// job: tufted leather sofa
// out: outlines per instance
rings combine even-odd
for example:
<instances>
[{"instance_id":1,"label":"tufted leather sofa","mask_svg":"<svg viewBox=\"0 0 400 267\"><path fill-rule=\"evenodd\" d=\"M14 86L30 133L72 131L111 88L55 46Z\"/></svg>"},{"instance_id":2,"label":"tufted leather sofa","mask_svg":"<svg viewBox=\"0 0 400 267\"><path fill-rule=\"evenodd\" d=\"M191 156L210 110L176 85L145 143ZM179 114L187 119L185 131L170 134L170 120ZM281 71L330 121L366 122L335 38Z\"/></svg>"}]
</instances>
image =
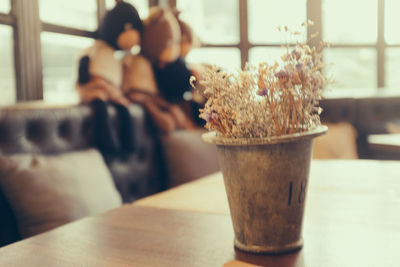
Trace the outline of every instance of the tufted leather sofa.
<instances>
[{"instance_id":1,"label":"tufted leather sofa","mask_svg":"<svg viewBox=\"0 0 400 267\"><path fill-rule=\"evenodd\" d=\"M143 109L137 105L131 105L128 112L134 130L130 142L132 146L131 151L111 151L99 148L98 138L102 131L95 128L97 122L106 120L104 125L108 125L110 134L114 138L110 141L118 142L118 137L123 129L121 119L115 106L110 104L106 104L105 117L99 117L98 113L94 112L93 107L88 105L56 106L45 106L41 104L20 104L10 107L0 108L0 153L4 155L23 153L55 154L95 147L102 151L103 156L113 176L114 182L122 197L124 202L130 202L138 198L163 190L165 186L164 169L160 151L160 145L156 134ZM15 218L2 192L0 192L0 246L16 241L20 239L16 226ZM112 144L119 147L123 144ZM109 144L101 143L103 147Z\"/></svg>"},{"instance_id":2,"label":"tufted leather sofa","mask_svg":"<svg viewBox=\"0 0 400 267\"><path fill-rule=\"evenodd\" d=\"M108 103L102 113L96 112L92 105L50 106L39 103L29 103L0 108L0 154L7 155L21 153L55 154L95 147L100 150L113 176L114 182L122 197L124 202L130 202L136 199L166 189L167 179L159 137L156 132L143 109L137 105L131 105L128 110L128 118L134 130L130 135L131 150L127 151L123 149L112 150L107 148L112 147L124 148L124 144L118 143L121 135L124 131L123 126L126 122L122 121L117 107ZM357 142L360 158L371 158L372 153L368 148L365 137L370 133L386 133L385 122L395 119L400 120L400 98L339 98L337 99L325 99L320 103L324 110L321 118L323 122L329 122L333 123L346 121L352 124L358 131L358 138ZM7 201L0 189L0 247L20 239L16 226L15 218ZM103 131L99 130L98 123L105 125L110 134L109 140L101 139Z\"/></svg>"}]
</instances>

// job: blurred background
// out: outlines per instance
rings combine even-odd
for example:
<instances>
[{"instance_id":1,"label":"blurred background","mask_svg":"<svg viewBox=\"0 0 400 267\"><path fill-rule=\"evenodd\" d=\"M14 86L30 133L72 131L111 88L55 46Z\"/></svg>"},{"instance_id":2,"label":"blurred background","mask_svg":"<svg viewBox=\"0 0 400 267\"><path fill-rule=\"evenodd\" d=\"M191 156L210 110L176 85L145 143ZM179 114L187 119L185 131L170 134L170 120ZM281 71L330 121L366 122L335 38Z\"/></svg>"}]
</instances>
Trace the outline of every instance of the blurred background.
<instances>
[{"instance_id":1,"label":"blurred background","mask_svg":"<svg viewBox=\"0 0 400 267\"><path fill-rule=\"evenodd\" d=\"M336 78L336 83L330 86L336 91L347 92L379 90L383 88L399 89L400 85L400 76L397 71L400 67L400 15L400 1L396 0L221 0L163 0L129 0L138 10L142 18L147 17L150 5L166 5L175 6L182 12L181 18L191 25L200 38L203 46L191 51L187 58L188 63L208 63L217 64L229 70L234 70L244 66L246 62L254 63L273 60L279 57L282 43L297 41L278 32L276 28L280 25L297 26L308 19L314 20L315 24L308 32L300 36L298 40L303 41L314 32L320 33L316 40L329 41L332 45L324 50L325 71ZM0 80L1 90L0 105L12 104L19 100L44 99L50 102L76 101L77 97L74 88L79 52L90 45L99 21L106 10L114 6L115 0L0 0ZM34 92L23 92L28 85L18 81L40 67L43 71L34 86L28 82L30 88L37 86ZM37 27L32 27L32 33L15 33L18 24L28 23L26 16L29 16L29 21L37 21ZM27 63L29 66L21 68L23 59L20 54L36 54L37 59ZM27 5L24 12L13 12L13 3ZM38 4L29 7L34 1ZM15 42L25 41L24 45Z\"/></svg>"}]
</instances>

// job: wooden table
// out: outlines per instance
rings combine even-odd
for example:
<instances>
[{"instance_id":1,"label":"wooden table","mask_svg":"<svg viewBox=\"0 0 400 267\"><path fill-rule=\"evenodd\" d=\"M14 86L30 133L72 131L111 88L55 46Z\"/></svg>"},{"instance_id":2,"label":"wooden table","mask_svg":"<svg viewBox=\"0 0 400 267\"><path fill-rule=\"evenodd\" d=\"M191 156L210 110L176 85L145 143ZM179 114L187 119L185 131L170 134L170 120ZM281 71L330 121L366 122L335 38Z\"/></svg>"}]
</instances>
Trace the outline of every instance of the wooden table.
<instances>
[{"instance_id":1,"label":"wooden table","mask_svg":"<svg viewBox=\"0 0 400 267\"><path fill-rule=\"evenodd\" d=\"M400 154L400 133L394 133L392 134L381 134L369 135L367 139L370 148L378 150L390 152Z\"/></svg>"},{"instance_id":2,"label":"wooden table","mask_svg":"<svg viewBox=\"0 0 400 267\"><path fill-rule=\"evenodd\" d=\"M300 252L279 256L262 256L243 253L233 248L233 232L221 175L217 174L208 177L144 199L98 216L89 217L37 236L0 249L0 266L221 266L233 260L266 266L314 267L347 266L400 266L400 162L360 161L314 161L312 165L306 207L304 231L305 246Z\"/></svg>"}]
</instances>

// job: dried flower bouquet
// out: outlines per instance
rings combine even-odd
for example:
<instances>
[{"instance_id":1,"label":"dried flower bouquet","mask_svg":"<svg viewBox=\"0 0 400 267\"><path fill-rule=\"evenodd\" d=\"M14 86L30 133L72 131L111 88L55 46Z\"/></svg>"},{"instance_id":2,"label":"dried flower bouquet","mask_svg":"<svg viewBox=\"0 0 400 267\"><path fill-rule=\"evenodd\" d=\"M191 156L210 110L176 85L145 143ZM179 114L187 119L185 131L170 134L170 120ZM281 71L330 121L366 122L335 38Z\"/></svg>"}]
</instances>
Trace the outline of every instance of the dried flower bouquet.
<instances>
[{"instance_id":1,"label":"dried flower bouquet","mask_svg":"<svg viewBox=\"0 0 400 267\"><path fill-rule=\"evenodd\" d=\"M322 90L328 81L322 72L322 57L321 48L311 48L305 43L298 43L293 47L286 45L280 62L268 63L261 63L257 66L247 66L236 74L230 74L222 71L216 66L207 69L198 82L201 87L205 88L203 93L207 100L204 108L200 110L200 117L206 121L205 128L212 130L225 137L238 138L272 137L308 131L313 129L320 124L319 114L323 110L317 105L322 96ZM288 33L288 27L283 28Z\"/></svg>"}]
</instances>

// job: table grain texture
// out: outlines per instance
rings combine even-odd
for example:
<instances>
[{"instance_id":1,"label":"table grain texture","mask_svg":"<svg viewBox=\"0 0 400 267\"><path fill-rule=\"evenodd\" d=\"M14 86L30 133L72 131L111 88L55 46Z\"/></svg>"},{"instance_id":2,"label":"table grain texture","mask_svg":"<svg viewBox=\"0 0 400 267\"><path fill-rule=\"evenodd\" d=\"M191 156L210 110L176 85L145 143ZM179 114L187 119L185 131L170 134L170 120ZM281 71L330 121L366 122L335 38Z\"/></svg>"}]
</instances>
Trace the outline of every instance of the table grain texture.
<instances>
[{"instance_id":1,"label":"table grain texture","mask_svg":"<svg viewBox=\"0 0 400 267\"><path fill-rule=\"evenodd\" d=\"M400 266L400 161L338 160L319 160L312 162L304 225L304 247L300 252L278 256L265 256L243 253L233 248L233 231L229 215L229 210L223 184L222 175L218 173L141 200L97 216L85 218L37 236L10 245L0 249L0 266L221 266L233 260L264 266L290 267L377 266Z\"/></svg>"}]
</instances>

